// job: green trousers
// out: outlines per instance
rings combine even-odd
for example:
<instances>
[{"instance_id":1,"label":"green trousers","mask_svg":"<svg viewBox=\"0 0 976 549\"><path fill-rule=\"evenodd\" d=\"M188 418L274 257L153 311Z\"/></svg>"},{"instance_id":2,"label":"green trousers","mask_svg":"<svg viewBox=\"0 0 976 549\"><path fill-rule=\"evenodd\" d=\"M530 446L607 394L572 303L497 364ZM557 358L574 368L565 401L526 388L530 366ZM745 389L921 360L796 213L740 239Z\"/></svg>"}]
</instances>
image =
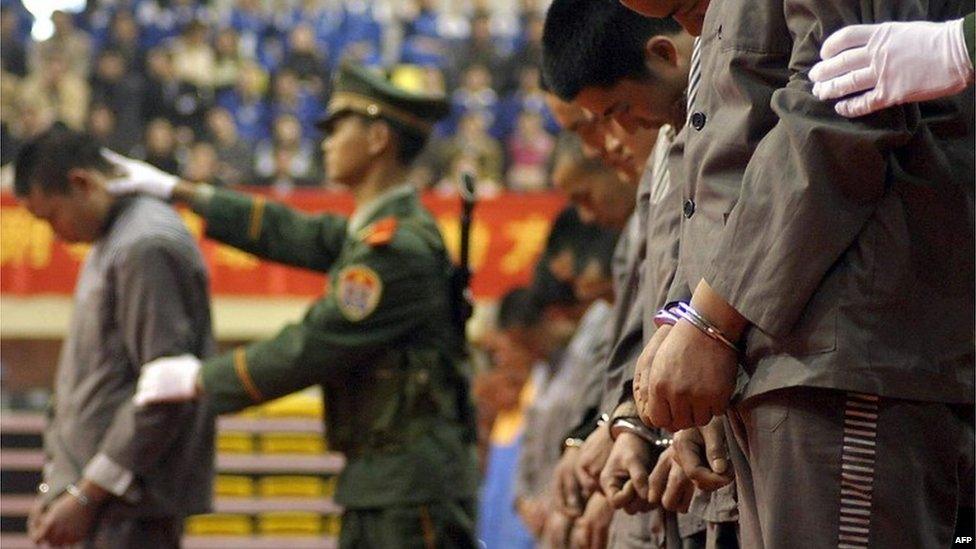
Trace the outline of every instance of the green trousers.
<instances>
[{"instance_id":1,"label":"green trousers","mask_svg":"<svg viewBox=\"0 0 976 549\"><path fill-rule=\"evenodd\" d=\"M372 509L349 509L343 514L339 545L340 549L396 549L405 548L431 549L436 548L465 549L478 547L475 540L476 506L475 500L459 500L399 507L387 507Z\"/></svg>"}]
</instances>

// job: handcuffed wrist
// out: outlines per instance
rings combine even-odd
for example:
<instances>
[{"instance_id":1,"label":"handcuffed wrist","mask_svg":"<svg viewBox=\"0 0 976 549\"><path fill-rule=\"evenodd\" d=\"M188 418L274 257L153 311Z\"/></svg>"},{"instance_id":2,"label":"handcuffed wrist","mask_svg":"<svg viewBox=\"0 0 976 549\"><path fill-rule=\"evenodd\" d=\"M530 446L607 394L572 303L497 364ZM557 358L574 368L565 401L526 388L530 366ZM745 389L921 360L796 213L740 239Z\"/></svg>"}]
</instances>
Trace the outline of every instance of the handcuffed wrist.
<instances>
[{"instance_id":1,"label":"handcuffed wrist","mask_svg":"<svg viewBox=\"0 0 976 549\"><path fill-rule=\"evenodd\" d=\"M657 435L637 418L619 417L614 420L610 428L611 438L615 441L622 433L629 433L634 435L643 440L653 447L663 451L673 443L673 439L669 437L662 437Z\"/></svg>"},{"instance_id":2,"label":"handcuffed wrist","mask_svg":"<svg viewBox=\"0 0 976 549\"><path fill-rule=\"evenodd\" d=\"M674 310L675 314L681 319L686 321L703 333L712 339L720 343L738 355L742 352L739 346L727 335L706 318L696 309L689 303L678 303Z\"/></svg>"},{"instance_id":3,"label":"handcuffed wrist","mask_svg":"<svg viewBox=\"0 0 976 549\"><path fill-rule=\"evenodd\" d=\"M653 318L654 325L659 328L666 325L672 326L676 324L680 317L670 309L676 305L669 304L658 311Z\"/></svg>"},{"instance_id":4,"label":"handcuffed wrist","mask_svg":"<svg viewBox=\"0 0 976 549\"><path fill-rule=\"evenodd\" d=\"M66 489L66 493L75 498L82 506L87 508L91 506L91 501L88 496L83 493L81 489L74 484L69 484Z\"/></svg>"},{"instance_id":5,"label":"handcuffed wrist","mask_svg":"<svg viewBox=\"0 0 976 549\"><path fill-rule=\"evenodd\" d=\"M580 448L584 445L584 440L579 438L573 437L569 437L564 440L563 447L563 451L569 450L571 448Z\"/></svg>"},{"instance_id":6,"label":"handcuffed wrist","mask_svg":"<svg viewBox=\"0 0 976 549\"><path fill-rule=\"evenodd\" d=\"M611 422L618 417L635 417L638 415L637 404L633 398L626 398L621 401L614 409L609 418Z\"/></svg>"}]
</instances>

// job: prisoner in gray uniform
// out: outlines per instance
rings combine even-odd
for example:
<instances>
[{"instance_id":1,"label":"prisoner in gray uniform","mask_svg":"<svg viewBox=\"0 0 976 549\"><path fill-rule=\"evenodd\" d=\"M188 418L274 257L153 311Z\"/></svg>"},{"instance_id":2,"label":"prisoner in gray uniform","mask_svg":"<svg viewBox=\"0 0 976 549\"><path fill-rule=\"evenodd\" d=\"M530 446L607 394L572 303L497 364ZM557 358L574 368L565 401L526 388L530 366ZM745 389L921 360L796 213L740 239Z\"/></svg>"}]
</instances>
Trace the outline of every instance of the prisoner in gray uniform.
<instances>
[{"instance_id":1,"label":"prisoner in gray uniform","mask_svg":"<svg viewBox=\"0 0 976 549\"><path fill-rule=\"evenodd\" d=\"M552 378L527 411L525 435L518 465L516 497L527 498L544 494L548 488L552 473L561 454L566 433L572 429L588 407L598 400L600 389L599 384L593 383L592 371L602 350L606 325L610 318L611 306L601 299L592 303L581 320L572 339L557 361Z\"/></svg>"},{"instance_id":2,"label":"prisoner in gray uniform","mask_svg":"<svg viewBox=\"0 0 976 549\"><path fill-rule=\"evenodd\" d=\"M140 365L159 357L186 354L208 357L214 350L210 318L207 271L197 245L174 210L158 200L145 197L120 198L111 214L105 236L92 247L78 279L69 333L61 351L49 424L45 433L46 462L44 479L54 495L83 475L121 498L104 511L108 514L128 517L161 516L178 517L208 511L211 493L213 420L199 404L171 404L137 408L130 400Z\"/></svg>"},{"instance_id":3,"label":"prisoner in gray uniform","mask_svg":"<svg viewBox=\"0 0 976 549\"><path fill-rule=\"evenodd\" d=\"M34 214L48 221L61 238L93 242L78 278L68 335L62 347L44 440L45 462L39 500L48 510L31 518L33 528L60 511L59 506L75 497L95 517L84 541L85 547L179 547L184 517L210 510L213 467L213 420L203 403L183 403L136 407L132 401L140 366L158 357L185 354L205 357L213 353L207 272L198 246L175 211L162 201L143 197L112 198L104 189L104 182L115 174L96 148L92 151L80 135L56 129L29 145L18 159L17 192ZM59 188L56 178L75 180L77 173L88 181L81 192L73 182ZM94 484L103 500L96 501L78 488ZM57 147L79 147L77 154L58 157Z\"/></svg>"},{"instance_id":4,"label":"prisoner in gray uniform","mask_svg":"<svg viewBox=\"0 0 976 549\"><path fill-rule=\"evenodd\" d=\"M672 184L667 167L668 152L675 137L675 130L668 124L659 130L657 143L648 159L638 191L635 215L638 236L632 244L628 266L630 276L618 292L623 298L618 301L614 324L616 344L607 364L602 409L609 414L623 403L632 400L630 386L637 357L643 346L657 328L653 323L654 312L665 302L677 265L680 218L673 206L680 198L680 186ZM732 523L736 520L734 486L730 485L712 494L697 492L689 512L665 517L651 517L662 510L630 516L620 511L615 513L610 539L610 547L640 547L652 543L656 546L679 546L692 547L702 544L707 521L714 523ZM651 528L655 524L668 524L666 529ZM624 415L626 405L617 412ZM710 547L716 542L709 536Z\"/></svg>"},{"instance_id":5,"label":"prisoner in gray uniform","mask_svg":"<svg viewBox=\"0 0 976 549\"><path fill-rule=\"evenodd\" d=\"M845 25L914 20L942 21L964 16L973 6L957 0L905 0L863 3L828 0L731 0L709 5L701 31L702 84L683 147L674 147L670 167L683 188L679 289L686 297L702 280L752 326L743 333L741 361L751 378L728 413L744 547L783 547L802 542L805 547L949 547L961 491L972 477L974 377L973 90L937 101L899 106L857 119L844 119L813 95L807 71L819 60L823 38ZM703 373L714 365L698 359L688 367Z\"/></svg>"}]
</instances>

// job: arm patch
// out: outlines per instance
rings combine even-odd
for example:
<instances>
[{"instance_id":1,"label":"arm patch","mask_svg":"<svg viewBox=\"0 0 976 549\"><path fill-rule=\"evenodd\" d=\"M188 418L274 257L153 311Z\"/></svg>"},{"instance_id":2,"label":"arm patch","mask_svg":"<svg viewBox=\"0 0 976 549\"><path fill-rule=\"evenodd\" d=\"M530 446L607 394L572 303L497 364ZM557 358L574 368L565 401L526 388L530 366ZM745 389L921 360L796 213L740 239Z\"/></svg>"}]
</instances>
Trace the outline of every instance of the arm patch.
<instances>
[{"instance_id":1,"label":"arm patch","mask_svg":"<svg viewBox=\"0 0 976 549\"><path fill-rule=\"evenodd\" d=\"M340 271L337 278L335 299L340 311L345 318L353 322L357 322L369 316L377 307L382 296L383 286L382 280L374 270L364 265L359 264L346 267Z\"/></svg>"}]
</instances>

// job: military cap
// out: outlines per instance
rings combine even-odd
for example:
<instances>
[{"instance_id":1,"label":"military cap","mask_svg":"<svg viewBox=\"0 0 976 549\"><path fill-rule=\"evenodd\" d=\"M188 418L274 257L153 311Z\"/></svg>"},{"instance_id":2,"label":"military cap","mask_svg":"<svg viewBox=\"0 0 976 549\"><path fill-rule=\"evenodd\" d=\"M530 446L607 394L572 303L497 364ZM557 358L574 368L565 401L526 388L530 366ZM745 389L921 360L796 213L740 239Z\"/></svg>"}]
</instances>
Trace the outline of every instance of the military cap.
<instances>
[{"instance_id":1,"label":"military cap","mask_svg":"<svg viewBox=\"0 0 976 549\"><path fill-rule=\"evenodd\" d=\"M395 84L386 73L375 71L349 63L344 63L338 71L325 117L316 124L319 129L328 131L339 115L351 112L386 119L425 136L430 132L435 122L448 114L449 106L444 96L421 93Z\"/></svg>"}]
</instances>

